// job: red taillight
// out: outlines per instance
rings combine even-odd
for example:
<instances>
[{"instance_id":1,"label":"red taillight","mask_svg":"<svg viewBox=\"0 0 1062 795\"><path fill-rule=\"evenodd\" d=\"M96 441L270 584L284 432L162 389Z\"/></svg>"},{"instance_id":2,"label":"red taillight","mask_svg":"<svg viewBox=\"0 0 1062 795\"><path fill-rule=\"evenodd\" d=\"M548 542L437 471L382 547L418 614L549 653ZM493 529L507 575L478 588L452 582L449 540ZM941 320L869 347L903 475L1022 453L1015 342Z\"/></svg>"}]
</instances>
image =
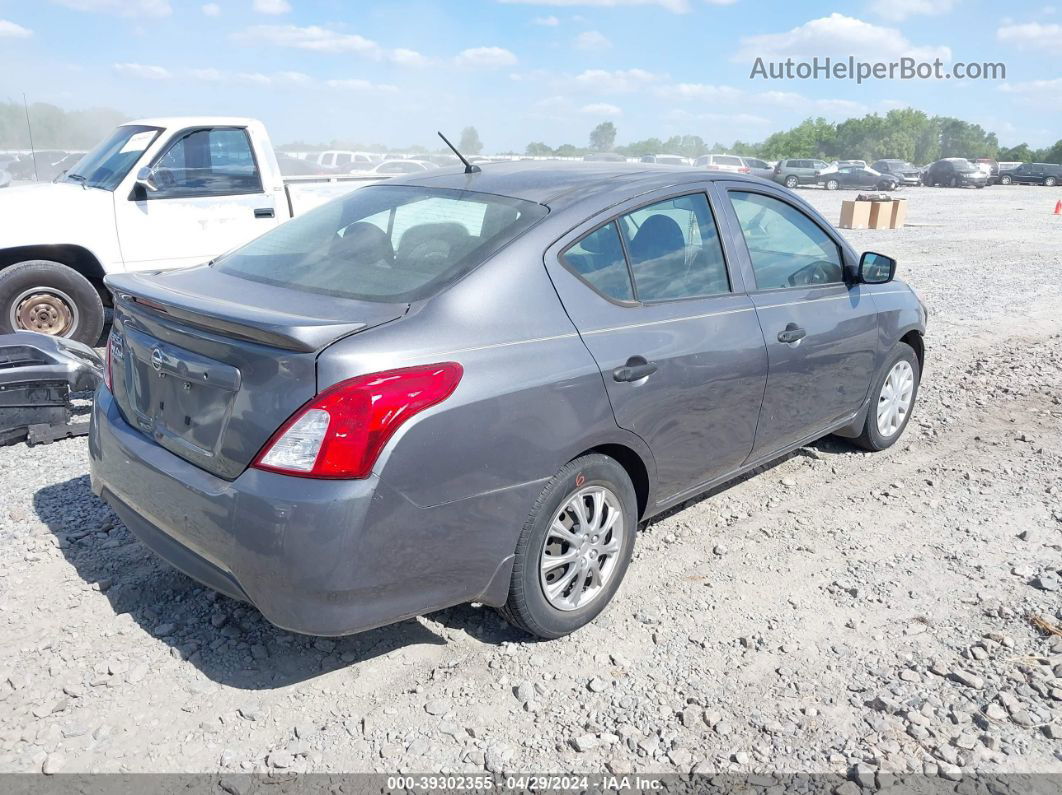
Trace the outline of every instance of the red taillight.
<instances>
[{"instance_id":1,"label":"red taillight","mask_svg":"<svg viewBox=\"0 0 1062 795\"><path fill-rule=\"evenodd\" d=\"M751 169L748 167L743 167L739 168L739 173L741 173L746 174L751 173Z\"/></svg>"},{"instance_id":2,"label":"red taillight","mask_svg":"<svg viewBox=\"0 0 1062 795\"><path fill-rule=\"evenodd\" d=\"M303 477L356 479L367 477L384 446L401 425L417 413L446 400L458 386L463 373L462 367L454 361L436 364L399 369L361 376L335 384L311 400L288 419L265 445L253 462L255 468Z\"/></svg>"}]
</instances>

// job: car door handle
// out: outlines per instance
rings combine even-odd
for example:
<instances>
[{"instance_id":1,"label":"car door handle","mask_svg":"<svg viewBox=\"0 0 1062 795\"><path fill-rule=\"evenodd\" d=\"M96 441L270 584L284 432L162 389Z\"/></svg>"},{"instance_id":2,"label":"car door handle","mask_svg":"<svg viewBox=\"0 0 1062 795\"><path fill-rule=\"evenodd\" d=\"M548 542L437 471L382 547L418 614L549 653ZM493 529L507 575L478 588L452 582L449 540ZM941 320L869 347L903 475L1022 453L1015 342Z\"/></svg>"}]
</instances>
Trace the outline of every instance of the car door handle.
<instances>
[{"instance_id":1,"label":"car door handle","mask_svg":"<svg viewBox=\"0 0 1062 795\"><path fill-rule=\"evenodd\" d=\"M254 218L275 218L275 213L274 208L255 208L254 211Z\"/></svg>"},{"instance_id":2,"label":"car door handle","mask_svg":"<svg viewBox=\"0 0 1062 795\"><path fill-rule=\"evenodd\" d=\"M777 338L779 342L786 343L795 343L802 339L806 336L806 331L798 326L794 323L789 323L785 329L777 334Z\"/></svg>"},{"instance_id":3,"label":"car door handle","mask_svg":"<svg viewBox=\"0 0 1062 795\"><path fill-rule=\"evenodd\" d=\"M613 370L613 377L616 382L632 382L640 380L649 376L656 372L658 368L656 364L648 361L643 357L639 356L631 356L624 365Z\"/></svg>"}]
</instances>

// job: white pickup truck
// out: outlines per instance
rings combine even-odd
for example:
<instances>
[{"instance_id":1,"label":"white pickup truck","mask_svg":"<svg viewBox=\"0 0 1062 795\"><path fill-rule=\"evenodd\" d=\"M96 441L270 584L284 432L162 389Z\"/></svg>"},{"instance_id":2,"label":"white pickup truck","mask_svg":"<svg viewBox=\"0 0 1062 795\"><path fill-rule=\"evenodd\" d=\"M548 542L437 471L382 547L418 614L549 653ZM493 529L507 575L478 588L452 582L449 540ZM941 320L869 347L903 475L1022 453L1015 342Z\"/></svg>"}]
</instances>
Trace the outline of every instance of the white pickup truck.
<instances>
[{"instance_id":1,"label":"white pickup truck","mask_svg":"<svg viewBox=\"0 0 1062 795\"><path fill-rule=\"evenodd\" d=\"M55 182L6 189L0 195L0 333L23 329L72 338L94 346L100 338L110 297L102 277L114 272L176 268L204 262L261 234L285 220L375 179L341 176L282 177L265 125L253 119L221 117L179 117L140 120L121 125Z\"/></svg>"}]
</instances>

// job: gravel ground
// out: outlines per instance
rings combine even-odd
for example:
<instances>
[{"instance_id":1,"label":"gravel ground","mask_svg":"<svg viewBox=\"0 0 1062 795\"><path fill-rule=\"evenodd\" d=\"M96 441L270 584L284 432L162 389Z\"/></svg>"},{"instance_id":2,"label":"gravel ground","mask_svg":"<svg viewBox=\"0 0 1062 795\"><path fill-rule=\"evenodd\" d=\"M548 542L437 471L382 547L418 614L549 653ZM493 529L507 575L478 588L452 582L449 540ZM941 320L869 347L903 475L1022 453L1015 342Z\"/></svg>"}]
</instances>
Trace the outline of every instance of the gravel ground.
<instances>
[{"instance_id":1,"label":"gravel ground","mask_svg":"<svg viewBox=\"0 0 1062 795\"><path fill-rule=\"evenodd\" d=\"M0 771L590 771L837 772L868 785L877 773L910 771L956 779L965 772L1062 772L1062 296L1061 219L1051 215L1057 192L1039 188L998 187L982 190L911 189L905 230L847 232L855 246L891 253L929 307L928 362L919 404L902 443L873 456L830 438L652 522L639 536L636 556L618 599L597 622L566 640L530 643L488 609L467 605L338 641L289 635L269 625L255 610L211 593L153 558L89 491L84 439L0 451ZM809 189L801 193L835 220L845 194Z\"/></svg>"}]
</instances>

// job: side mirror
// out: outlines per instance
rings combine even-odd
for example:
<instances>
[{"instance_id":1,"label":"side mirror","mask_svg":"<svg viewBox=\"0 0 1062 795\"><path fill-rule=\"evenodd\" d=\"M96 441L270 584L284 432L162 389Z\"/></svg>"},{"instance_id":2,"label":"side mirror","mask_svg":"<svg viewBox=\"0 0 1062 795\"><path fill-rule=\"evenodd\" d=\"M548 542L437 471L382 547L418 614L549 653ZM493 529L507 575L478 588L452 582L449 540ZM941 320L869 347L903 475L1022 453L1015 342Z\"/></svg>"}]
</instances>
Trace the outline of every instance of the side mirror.
<instances>
[{"instance_id":1,"label":"side mirror","mask_svg":"<svg viewBox=\"0 0 1062 795\"><path fill-rule=\"evenodd\" d=\"M137 171L136 181L138 184L143 185L146 190L153 192L158 190L158 186L155 180L155 173L152 168L145 166Z\"/></svg>"},{"instance_id":2,"label":"side mirror","mask_svg":"<svg viewBox=\"0 0 1062 795\"><path fill-rule=\"evenodd\" d=\"M889 282L894 278L897 264L896 260L883 254L872 252L864 252L860 258L858 274L858 281L867 284L880 284Z\"/></svg>"}]
</instances>

